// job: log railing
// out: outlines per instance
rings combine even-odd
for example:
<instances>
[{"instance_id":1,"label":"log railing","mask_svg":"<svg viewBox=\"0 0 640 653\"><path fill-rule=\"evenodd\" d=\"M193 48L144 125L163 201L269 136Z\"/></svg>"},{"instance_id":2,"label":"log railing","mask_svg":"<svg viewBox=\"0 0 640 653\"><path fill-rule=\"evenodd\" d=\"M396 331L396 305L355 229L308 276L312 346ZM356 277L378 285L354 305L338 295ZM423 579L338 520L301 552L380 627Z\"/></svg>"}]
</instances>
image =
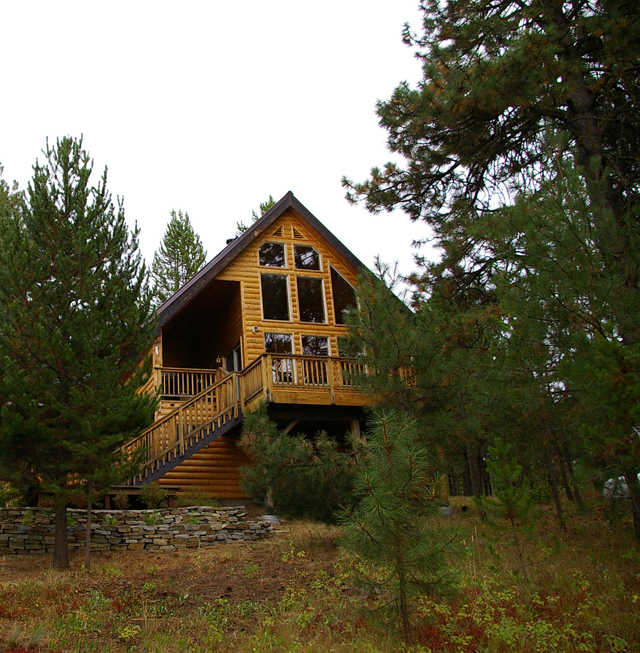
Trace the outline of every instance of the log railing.
<instances>
[{"instance_id":1,"label":"log railing","mask_svg":"<svg viewBox=\"0 0 640 653\"><path fill-rule=\"evenodd\" d=\"M365 371L363 366L354 361L339 358L283 355L271 355L266 358L270 359L273 385L282 387L325 388L355 388L356 384L354 380L355 376Z\"/></svg>"},{"instance_id":2,"label":"log railing","mask_svg":"<svg viewBox=\"0 0 640 653\"><path fill-rule=\"evenodd\" d=\"M238 395L238 373L230 373L219 381L195 396L155 423L136 438L122 447L123 453L131 459L139 449L145 448L147 461L143 472L130 481L134 484L178 456L184 455L185 451L203 438L213 429L239 416L240 407Z\"/></svg>"},{"instance_id":3,"label":"log railing","mask_svg":"<svg viewBox=\"0 0 640 653\"><path fill-rule=\"evenodd\" d=\"M248 402L259 394L263 392L265 385L265 373L264 375L262 356L254 361L246 368L242 372L242 385L243 389L242 396L244 403Z\"/></svg>"},{"instance_id":4,"label":"log railing","mask_svg":"<svg viewBox=\"0 0 640 653\"><path fill-rule=\"evenodd\" d=\"M267 388L272 387L323 388L335 387L348 389L356 387L356 379L358 375L366 373L365 366L355 361L341 358L280 354L265 354L256 360L242 372L244 383L244 397L245 401Z\"/></svg>"},{"instance_id":5,"label":"log railing","mask_svg":"<svg viewBox=\"0 0 640 653\"><path fill-rule=\"evenodd\" d=\"M218 381L226 375L226 372L220 368L215 370L207 369L171 368L161 367L156 369L156 381L163 398L181 398L192 397L200 393Z\"/></svg>"}]
</instances>

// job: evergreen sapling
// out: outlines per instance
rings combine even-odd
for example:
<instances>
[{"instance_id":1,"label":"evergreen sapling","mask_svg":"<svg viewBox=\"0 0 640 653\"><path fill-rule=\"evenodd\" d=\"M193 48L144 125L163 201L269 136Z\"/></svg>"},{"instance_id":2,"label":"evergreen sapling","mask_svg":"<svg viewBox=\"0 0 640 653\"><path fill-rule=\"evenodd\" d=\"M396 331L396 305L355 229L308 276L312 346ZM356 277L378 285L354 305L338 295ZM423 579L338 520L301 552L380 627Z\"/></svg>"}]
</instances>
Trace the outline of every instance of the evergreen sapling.
<instances>
[{"instance_id":1,"label":"evergreen sapling","mask_svg":"<svg viewBox=\"0 0 640 653\"><path fill-rule=\"evenodd\" d=\"M494 445L489 447L489 456L487 460L487 468L491 476L494 497L483 496L475 501L488 523L497 528L504 528L504 521L511 535L521 571L526 583L530 582L525 561L523 540L521 535L534 525L537 515L535 510L536 504L529 487L522 477L523 468L511 454L511 447L500 439L496 439Z\"/></svg>"},{"instance_id":2,"label":"evergreen sapling","mask_svg":"<svg viewBox=\"0 0 640 653\"><path fill-rule=\"evenodd\" d=\"M410 620L410 599L419 592L432 593L445 588L451 580L451 571L447 563L448 554L452 553L456 535L437 521L439 502L429 490L433 480L433 463L427 451L419 445L415 421L397 412L375 415L371 432L367 437L364 455L356 471L354 485L355 505L344 509L340 520L344 529L344 546L356 556L358 575L364 585L382 593L396 606L401 617L405 640L409 644L413 638Z\"/></svg>"}]
</instances>

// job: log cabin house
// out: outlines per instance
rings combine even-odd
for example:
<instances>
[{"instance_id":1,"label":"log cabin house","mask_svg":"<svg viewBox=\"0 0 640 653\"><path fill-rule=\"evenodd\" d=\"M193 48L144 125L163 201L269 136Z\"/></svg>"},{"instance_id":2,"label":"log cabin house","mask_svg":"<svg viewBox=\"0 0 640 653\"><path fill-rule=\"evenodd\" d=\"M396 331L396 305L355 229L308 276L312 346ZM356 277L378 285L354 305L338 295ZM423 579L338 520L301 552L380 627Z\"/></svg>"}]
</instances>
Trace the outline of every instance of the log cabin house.
<instances>
[{"instance_id":1,"label":"log cabin house","mask_svg":"<svg viewBox=\"0 0 640 653\"><path fill-rule=\"evenodd\" d=\"M124 447L130 452L144 446L148 450L146 467L131 483L136 485L156 481L162 486L180 486L179 494L195 490L220 499L246 498L239 484L238 466L249 462L236 446L244 412L265 400L270 418L288 432L316 433L320 428L340 435L361 428L366 400L350 379L357 363L344 357L345 313L356 302L353 287L362 263L289 192L240 236L228 242L227 247L158 309L159 322L153 352L154 373L144 390L161 394L161 403L153 425Z\"/></svg>"}]
</instances>

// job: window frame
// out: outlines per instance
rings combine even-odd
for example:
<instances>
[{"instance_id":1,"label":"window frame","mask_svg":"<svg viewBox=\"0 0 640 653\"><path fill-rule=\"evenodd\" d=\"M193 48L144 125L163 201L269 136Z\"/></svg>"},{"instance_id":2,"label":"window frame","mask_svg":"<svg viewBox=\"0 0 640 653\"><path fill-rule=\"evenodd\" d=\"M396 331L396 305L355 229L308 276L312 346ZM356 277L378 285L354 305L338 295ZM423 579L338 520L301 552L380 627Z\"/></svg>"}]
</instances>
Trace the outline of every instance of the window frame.
<instances>
[{"instance_id":1,"label":"window frame","mask_svg":"<svg viewBox=\"0 0 640 653\"><path fill-rule=\"evenodd\" d=\"M298 316L300 324L328 324L328 312L325 281L324 276L319 276L295 275L296 281L296 293L298 309ZM307 279L319 281L321 285L321 291L323 315L323 320L319 322L315 321L307 321L302 319L302 313L301 308L299 287L298 283L299 279Z\"/></svg>"},{"instance_id":2,"label":"window frame","mask_svg":"<svg viewBox=\"0 0 640 653\"><path fill-rule=\"evenodd\" d=\"M283 242L271 241L270 240L262 243L258 248L258 265L260 268L269 269L280 270L288 268L287 243ZM284 258L282 266L278 266L266 265L261 262L260 257L260 251L264 245L275 245L282 246L283 250L283 254Z\"/></svg>"},{"instance_id":3,"label":"window frame","mask_svg":"<svg viewBox=\"0 0 640 653\"><path fill-rule=\"evenodd\" d=\"M262 317L263 321L278 322L291 322L292 320L293 311L289 278L289 274L274 274L262 272L260 274L260 293ZM288 317L286 319L265 317L265 308L262 278L265 276L281 277L285 279L287 298ZM277 268L266 268L269 269L279 269Z\"/></svg>"},{"instance_id":4,"label":"window frame","mask_svg":"<svg viewBox=\"0 0 640 653\"><path fill-rule=\"evenodd\" d=\"M321 252L317 248L312 245L308 244L297 243L293 243L293 265L295 270L299 270L303 272L315 272L319 273L323 272L323 261ZM318 258L318 269L312 268L298 267L296 260L296 248L302 248L302 247L311 249L317 254Z\"/></svg>"}]
</instances>

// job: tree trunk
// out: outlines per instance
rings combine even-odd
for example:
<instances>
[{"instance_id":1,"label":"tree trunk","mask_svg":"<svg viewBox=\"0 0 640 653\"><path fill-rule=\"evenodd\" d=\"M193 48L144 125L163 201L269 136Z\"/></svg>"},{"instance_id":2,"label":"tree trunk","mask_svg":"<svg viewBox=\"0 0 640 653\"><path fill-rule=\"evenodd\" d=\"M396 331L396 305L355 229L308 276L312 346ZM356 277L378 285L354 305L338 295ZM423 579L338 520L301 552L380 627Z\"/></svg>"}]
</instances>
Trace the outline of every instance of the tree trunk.
<instances>
[{"instance_id":1,"label":"tree trunk","mask_svg":"<svg viewBox=\"0 0 640 653\"><path fill-rule=\"evenodd\" d=\"M472 490L475 497L479 499L482 495L482 481L478 461L478 454L476 448L469 442L466 443L467 455L469 466Z\"/></svg>"},{"instance_id":2,"label":"tree trunk","mask_svg":"<svg viewBox=\"0 0 640 653\"><path fill-rule=\"evenodd\" d=\"M568 478L566 467L564 463L562 455L558 452L558 459L561 475L562 480L566 496L569 501L574 501L574 497L569 483Z\"/></svg>"},{"instance_id":3,"label":"tree trunk","mask_svg":"<svg viewBox=\"0 0 640 653\"><path fill-rule=\"evenodd\" d=\"M557 476L551 453L549 449L546 449L546 459L550 485L552 490L558 518L561 530L567 530L564 518L563 510L558 487Z\"/></svg>"},{"instance_id":4,"label":"tree trunk","mask_svg":"<svg viewBox=\"0 0 640 653\"><path fill-rule=\"evenodd\" d=\"M404 572L400 567L398 571L399 590L398 605L401 616L403 627L405 643L408 648L412 643L412 635L409 617L408 603L406 593L406 586Z\"/></svg>"},{"instance_id":5,"label":"tree trunk","mask_svg":"<svg viewBox=\"0 0 640 653\"><path fill-rule=\"evenodd\" d=\"M459 492L457 475L455 474L455 470L451 470L447 475L449 486L449 494L452 496L458 496Z\"/></svg>"},{"instance_id":6,"label":"tree trunk","mask_svg":"<svg viewBox=\"0 0 640 653\"><path fill-rule=\"evenodd\" d=\"M463 495L468 497L472 495L473 493L471 482L471 475L469 462L467 457L465 455L465 459L463 471Z\"/></svg>"},{"instance_id":7,"label":"tree trunk","mask_svg":"<svg viewBox=\"0 0 640 653\"><path fill-rule=\"evenodd\" d=\"M67 508L66 499L57 499L55 505L55 540L53 566L55 568L69 568L68 547L67 524Z\"/></svg>"},{"instance_id":8,"label":"tree trunk","mask_svg":"<svg viewBox=\"0 0 640 653\"><path fill-rule=\"evenodd\" d=\"M569 451L565 451L565 458L567 467L569 471L569 475L571 479L571 483L577 506L580 510L583 507L582 500L578 485L576 481L570 454Z\"/></svg>"},{"instance_id":9,"label":"tree trunk","mask_svg":"<svg viewBox=\"0 0 640 653\"><path fill-rule=\"evenodd\" d=\"M512 527L512 534L514 539L514 543L516 548L521 570L524 578L527 583L530 583L529 579L525 564L523 552L522 548L520 544L516 525L514 520L510 518L510 522Z\"/></svg>"},{"instance_id":10,"label":"tree trunk","mask_svg":"<svg viewBox=\"0 0 640 653\"><path fill-rule=\"evenodd\" d=\"M91 537L91 528L92 506L92 484L90 479L87 485L87 511L85 537L85 558L84 567L87 572L90 568L90 559Z\"/></svg>"},{"instance_id":11,"label":"tree trunk","mask_svg":"<svg viewBox=\"0 0 640 653\"><path fill-rule=\"evenodd\" d=\"M635 471L631 470L632 471L626 471L624 475L629 493L631 503L633 520L634 531L636 539L640 541L640 485Z\"/></svg>"}]
</instances>

